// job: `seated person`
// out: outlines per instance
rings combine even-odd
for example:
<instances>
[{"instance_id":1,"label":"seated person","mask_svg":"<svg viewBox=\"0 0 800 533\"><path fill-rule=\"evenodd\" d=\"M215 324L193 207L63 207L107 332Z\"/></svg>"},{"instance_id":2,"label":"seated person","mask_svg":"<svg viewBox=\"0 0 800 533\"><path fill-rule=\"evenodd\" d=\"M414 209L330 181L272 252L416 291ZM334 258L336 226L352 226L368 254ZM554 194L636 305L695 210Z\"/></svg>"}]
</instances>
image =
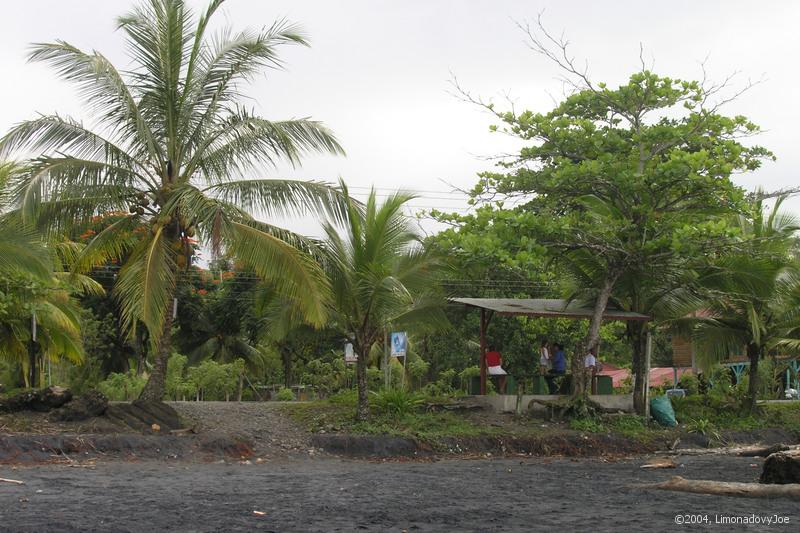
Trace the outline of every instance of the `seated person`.
<instances>
[{"instance_id":1,"label":"seated person","mask_svg":"<svg viewBox=\"0 0 800 533\"><path fill-rule=\"evenodd\" d=\"M549 394L558 394L558 388L555 384L555 378L566 374L566 358L562 344L557 343L553 345L554 351L552 358L552 366L547 374L546 379L548 386Z\"/></svg>"},{"instance_id":2,"label":"seated person","mask_svg":"<svg viewBox=\"0 0 800 533\"><path fill-rule=\"evenodd\" d=\"M499 386L498 388L500 393L505 393L507 372L502 367L502 357L499 351L490 346L486 356L487 372L489 376L498 376Z\"/></svg>"}]
</instances>

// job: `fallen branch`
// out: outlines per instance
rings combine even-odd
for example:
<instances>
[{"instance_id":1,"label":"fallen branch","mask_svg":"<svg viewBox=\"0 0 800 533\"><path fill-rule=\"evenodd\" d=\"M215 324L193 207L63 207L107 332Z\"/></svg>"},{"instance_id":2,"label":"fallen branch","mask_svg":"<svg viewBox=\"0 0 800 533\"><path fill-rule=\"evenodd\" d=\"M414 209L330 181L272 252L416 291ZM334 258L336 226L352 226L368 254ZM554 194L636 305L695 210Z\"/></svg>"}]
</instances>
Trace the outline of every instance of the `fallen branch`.
<instances>
[{"instance_id":1,"label":"fallen branch","mask_svg":"<svg viewBox=\"0 0 800 533\"><path fill-rule=\"evenodd\" d=\"M704 448L678 449L661 451L657 454L666 455L737 455L745 457L754 457L758 456L765 457L777 451L799 450L800 446L796 445L789 446L787 445L776 445L769 447L760 446L734 447Z\"/></svg>"},{"instance_id":2,"label":"fallen branch","mask_svg":"<svg viewBox=\"0 0 800 533\"><path fill-rule=\"evenodd\" d=\"M4 478L0 478L0 482L15 484L19 485L23 485L26 483L23 481L17 480Z\"/></svg>"},{"instance_id":3,"label":"fallen branch","mask_svg":"<svg viewBox=\"0 0 800 533\"><path fill-rule=\"evenodd\" d=\"M646 488L723 496L758 498L771 498L780 497L800 501L800 484L768 485L756 483L722 482L707 480L689 480L679 476L674 476L670 480L659 483L642 485Z\"/></svg>"},{"instance_id":4,"label":"fallen branch","mask_svg":"<svg viewBox=\"0 0 800 533\"><path fill-rule=\"evenodd\" d=\"M676 468L677 466L673 460L668 458L664 459L663 458L659 458L650 461L645 464L640 466L640 468L645 469L655 469Z\"/></svg>"},{"instance_id":5,"label":"fallen branch","mask_svg":"<svg viewBox=\"0 0 800 533\"><path fill-rule=\"evenodd\" d=\"M191 428L173 429L168 432L172 435L184 435L197 433L196 429L193 427L189 427Z\"/></svg>"},{"instance_id":6,"label":"fallen branch","mask_svg":"<svg viewBox=\"0 0 800 533\"><path fill-rule=\"evenodd\" d=\"M774 453L790 450L790 446L783 444L776 444L776 445L765 447L757 447L741 450L737 455L745 457L766 457Z\"/></svg>"}]
</instances>

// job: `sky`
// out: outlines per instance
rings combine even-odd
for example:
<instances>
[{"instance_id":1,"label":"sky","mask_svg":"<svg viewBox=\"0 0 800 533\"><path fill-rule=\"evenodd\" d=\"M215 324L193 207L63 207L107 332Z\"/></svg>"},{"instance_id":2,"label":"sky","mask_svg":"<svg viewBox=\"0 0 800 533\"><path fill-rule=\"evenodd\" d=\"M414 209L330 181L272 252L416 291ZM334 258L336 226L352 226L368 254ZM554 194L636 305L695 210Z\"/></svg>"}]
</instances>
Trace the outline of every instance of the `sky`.
<instances>
[{"instance_id":1,"label":"sky","mask_svg":"<svg viewBox=\"0 0 800 533\"><path fill-rule=\"evenodd\" d=\"M382 196L398 188L418 192L419 197L411 202L413 212L427 207L467 212L466 197L456 191L473 187L478 172L494 168L491 158L519 146L513 139L488 132L493 119L483 110L454 96L450 83L454 76L469 92L502 106L508 96L519 109L547 112L562 92L559 68L531 51L516 23L534 20L540 12L548 29L569 39L576 59L587 62L591 78L617 86L639 67L639 49L660 75L690 79L699 79L704 59L709 78L720 80L737 71L733 89L753 80L761 81L723 110L730 115L743 114L765 129L755 142L772 150L778 159L754 173L735 177L736 182L749 189L759 186L769 190L799 185L800 152L797 59L800 55L800 1L676 0L668 2L643 2L639 0L572 1L464 0L229 0L217 22L237 29L266 27L282 17L302 26L312 47L287 47L280 53L288 68L258 77L246 90L250 105L269 119L308 117L321 120L335 132L347 152L346 157L309 156L300 168L282 166L253 177L286 177L334 182L341 177L361 196L373 185ZM129 65L121 33L115 31L115 17L129 11L132 0L28 0L9 3L0 22L0 70L4 75L0 90L0 132L37 113L57 113L86 119L87 115L71 86L58 80L46 66L25 63L29 43L62 39L87 50L97 49L122 68ZM297 231L318 234L318 226L311 220L281 222ZM438 230L436 223L423 220L422 227L428 233ZM785 204L800 214L800 196ZM205 1L188 1L199 12Z\"/></svg>"}]
</instances>

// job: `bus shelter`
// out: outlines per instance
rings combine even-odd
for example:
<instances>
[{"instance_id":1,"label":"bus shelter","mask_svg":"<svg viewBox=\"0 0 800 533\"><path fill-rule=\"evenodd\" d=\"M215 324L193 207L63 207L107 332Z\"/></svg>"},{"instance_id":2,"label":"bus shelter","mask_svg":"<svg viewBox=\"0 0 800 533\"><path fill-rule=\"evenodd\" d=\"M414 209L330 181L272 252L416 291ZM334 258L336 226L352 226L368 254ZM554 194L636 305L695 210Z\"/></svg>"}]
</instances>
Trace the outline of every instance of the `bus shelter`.
<instances>
[{"instance_id":1,"label":"bus shelter","mask_svg":"<svg viewBox=\"0 0 800 533\"><path fill-rule=\"evenodd\" d=\"M594 313L593 306L580 301L559 299L528 299L506 298L454 298L450 301L480 310L480 394L485 396L487 372L486 355L487 351L486 332L493 316L497 314L511 316L524 316L542 318L590 319ZM607 308L603 315L603 321L648 321L652 318L647 315L611 308ZM646 358L645 380L649 378L650 360L652 345L650 333L648 330ZM650 384L646 384L645 388L646 392Z\"/></svg>"}]
</instances>

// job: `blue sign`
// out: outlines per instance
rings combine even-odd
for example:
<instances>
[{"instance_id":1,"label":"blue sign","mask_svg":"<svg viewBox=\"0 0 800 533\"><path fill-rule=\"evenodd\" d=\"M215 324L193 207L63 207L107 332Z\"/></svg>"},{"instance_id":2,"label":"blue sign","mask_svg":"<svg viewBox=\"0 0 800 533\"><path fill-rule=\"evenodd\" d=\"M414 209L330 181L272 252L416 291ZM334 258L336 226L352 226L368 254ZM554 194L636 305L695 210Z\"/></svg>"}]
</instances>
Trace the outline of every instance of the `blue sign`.
<instances>
[{"instance_id":1,"label":"blue sign","mask_svg":"<svg viewBox=\"0 0 800 533\"><path fill-rule=\"evenodd\" d=\"M408 342L406 332L391 332L391 348L390 355L396 357L406 357L407 347Z\"/></svg>"}]
</instances>

